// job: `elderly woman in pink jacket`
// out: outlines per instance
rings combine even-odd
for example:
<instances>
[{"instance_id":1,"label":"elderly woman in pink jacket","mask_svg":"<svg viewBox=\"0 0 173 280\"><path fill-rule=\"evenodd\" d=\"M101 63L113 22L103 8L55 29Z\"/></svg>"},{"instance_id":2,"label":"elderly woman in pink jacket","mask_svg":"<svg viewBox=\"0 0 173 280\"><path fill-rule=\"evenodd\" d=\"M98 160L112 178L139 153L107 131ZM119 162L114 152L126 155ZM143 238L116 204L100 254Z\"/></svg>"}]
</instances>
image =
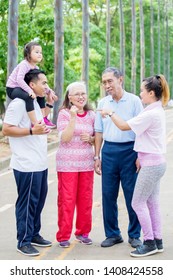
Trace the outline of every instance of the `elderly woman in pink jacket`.
<instances>
[{"instance_id":1,"label":"elderly woman in pink jacket","mask_svg":"<svg viewBox=\"0 0 173 280\"><path fill-rule=\"evenodd\" d=\"M94 166L94 150L93 146L94 142L94 127L95 113L88 104L86 86L83 82L74 82L67 87L64 103L60 109L57 121L57 126L59 137L59 143L56 156L56 166L58 181L58 230L56 234L56 238L60 247L66 248L70 246L70 239L72 231L74 214L76 208L76 227L75 236L77 241L87 245L92 244L92 240L88 237L91 230L92 220L92 206L93 188Z\"/></svg>"}]
</instances>

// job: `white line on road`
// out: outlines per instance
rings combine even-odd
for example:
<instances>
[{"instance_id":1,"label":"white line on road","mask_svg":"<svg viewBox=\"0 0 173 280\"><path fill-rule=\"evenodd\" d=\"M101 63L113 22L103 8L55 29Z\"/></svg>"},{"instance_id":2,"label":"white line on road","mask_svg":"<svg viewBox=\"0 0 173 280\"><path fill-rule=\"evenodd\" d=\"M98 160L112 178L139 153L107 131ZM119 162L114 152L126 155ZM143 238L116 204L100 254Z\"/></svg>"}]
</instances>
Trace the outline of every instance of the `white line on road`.
<instances>
[{"instance_id":1,"label":"white line on road","mask_svg":"<svg viewBox=\"0 0 173 280\"><path fill-rule=\"evenodd\" d=\"M49 185L55 181L53 180L48 180L48 185Z\"/></svg>"},{"instance_id":2,"label":"white line on road","mask_svg":"<svg viewBox=\"0 0 173 280\"><path fill-rule=\"evenodd\" d=\"M8 204L4 205L4 206L0 208L0 213L5 211L14 206L14 204Z\"/></svg>"},{"instance_id":3,"label":"white line on road","mask_svg":"<svg viewBox=\"0 0 173 280\"><path fill-rule=\"evenodd\" d=\"M8 170L10 171L5 171L5 172L0 174L0 177L8 174L12 172L12 170Z\"/></svg>"},{"instance_id":4,"label":"white line on road","mask_svg":"<svg viewBox=\"0 0 173 280\"><path fill-rule=\"evenodd\" d=\"M0 174L0 178L2 176L4 176L12 172L13 170L11 168L10 170L3 172L2 170L3 173ZM50 153L49 152L48 157L49 157L56 153L56 151L54 151Z\"/></svg>"},{"instance_id":5,"label":"white line on road","mask_svg":"<svg viewBox=\"0 0 173 280\"><path fill-rule=\"evenodd\" d=\"M173 130L172 130L167 134L166 141L167 144L173 140Z\"/></svg>"},{"instance_id":6,"label":"white line on road","mask_svg":"<svg viewBox=\"0 0 173 280\"><path fill-rule=\"evenodd\" d=\"M0 213L4 212L10 208L14 206L14 204L7 204L2 207L0 207ZM49 185L55 181L53 180L48 180L48 185Z\"/></svg>"}]
</instances>

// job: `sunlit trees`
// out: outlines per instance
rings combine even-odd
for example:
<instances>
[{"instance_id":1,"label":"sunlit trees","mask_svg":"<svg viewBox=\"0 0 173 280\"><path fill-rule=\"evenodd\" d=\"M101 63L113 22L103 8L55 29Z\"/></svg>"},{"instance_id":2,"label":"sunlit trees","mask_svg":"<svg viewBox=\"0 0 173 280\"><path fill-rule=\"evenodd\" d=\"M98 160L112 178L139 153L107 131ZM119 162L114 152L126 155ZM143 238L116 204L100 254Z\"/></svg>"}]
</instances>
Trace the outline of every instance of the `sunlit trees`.
<instances>
[{"instance_id":1,"label":"sunlit trees","mask_svg":"<svg viewBox=\"0 0 173 280\"><path fill-rule=\"evenodd\" d=\"M124 22L123 5L123 1L121 0L119 0L119 7L120 23L120 29L119 27L120 33L120 68L124 76L125 76L125 37L124 26Z\"/></svg>"},{"instance_id":2,"label":"sunlit trees","mask_svg":"<svg viewBox=\"0 0 173 280\"><path fill-rule=\"evenodd\" d=\"M55 124L57 119L58 113L58 109L60 105L62 102L63 89L64 83L64 39L63 20L63 1L55 0L55 9L54 7L55 13L55 19L54 27L55 25L54 45L54 82L55 92L58 97L58 101L55 102L53 114L53 121Z\"/></svg>"},{"instance_id":3,"label":"sunlit trees","mask_svg":"<svg viewBox=\"0 0 173 280\"><path fill-rule=\"evenodd\" d=\"M110 7L110 0L106 0L106 67L109 67L110 65L110 30L111 32L110 27L111 20Z\"/></svg>"},{"instance_id":4,"label":"sunlit trees","mask_svg":"<svg viewBox=\"0 0 173 280\"><path fill-rule=\"evenodd\" d=\"M87 89L88 92L89 82L89 1L87 0L83 0L82 3L82 80L85 81Z\"/></svg>"},{"instance_id":5,"label":"sunlit trees","mask_svg":"<svg viewBox=\"0 0 173 280\"><path fill-rule=\"evenodd\" d=\"M136 13L135 0L133 0L131 1L132 9L132 42L131 46L132 50L131 69L131 90L135 95L136 93Z\"/></svg>"},{"instance_id":6,"label":"sunlit trees","mask_svg":"<svg viewBox=\"0 0 173 280\"><path fill-rule=\"evenodd\" d=\"M144 23L143 6L143 1L141 0L139 0L140 14L140 55L141 59L140 60L140 81L142 81L145 76L145 44L144 27Z\"/></svg>"},{"instance_id":7,"label":"sunlit trees","mask_svg":"<svg viewBox=\"0 0 173 280\"><path fill-rule=\"evenodd\" d=\"M23 46L31 40L38 40L43 49L44 62L38 66L45 70L48 78L49 84L56 92L59 96L59 100L56 106L56 111L62 101L64 90L68 84L76 80L83 79L88 83L90 101L95 104L100 97L100 84L101 74L105 67L109 65L120 67L125 73L125 88L134 93L139 94L140 88L140 83L144 76L148 76L155 73L163 73L166 77L171 87L171 93L173 90L173 68L171 62L173 59L173 4L172 0L98 0L85 1L77 0L52 1L50 0L20 0L11 2L19 4L18 15L18 44L16 44L18 55L17 63L23 59ZM7 76L7 66L8 51L8 43L7 39L8 31L8 18L16 22L15 28L17 28L17 20L14 16L10 16L9 0L0 0L0 28L1 32L0 51L0 106L2 107L5 97L5 87ZM63 21L63 29L59 28L56 21L58 17L54 18L54 13L55 9L57 14L61 12L61 17ZM86 14L89 20L84 20L84 6L86 2L88 5ZM15 55L10 55L10 59L15 59ZM88 40L84 47L84 38ZM87 29L83 28L87 22ZM57 62L61 65L57 67ZM56 119L57 111L54 115ZM57 5L63 4L63 7ZM83 37L86 35L90 37Z\"/></svg>"}]
</instances>

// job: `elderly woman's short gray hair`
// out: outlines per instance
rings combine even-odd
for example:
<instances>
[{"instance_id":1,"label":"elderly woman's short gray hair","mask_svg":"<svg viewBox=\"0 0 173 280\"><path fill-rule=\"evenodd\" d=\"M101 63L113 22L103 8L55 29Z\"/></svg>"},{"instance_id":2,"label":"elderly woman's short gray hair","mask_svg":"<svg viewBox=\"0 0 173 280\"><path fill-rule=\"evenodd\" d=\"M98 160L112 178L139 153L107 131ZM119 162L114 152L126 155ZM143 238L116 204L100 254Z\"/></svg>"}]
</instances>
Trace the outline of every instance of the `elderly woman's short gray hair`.
<instances>
[{"instance_id":1,"label":"elderly woman's short gray hair","mask_svg":"<svg viewBox=\"0 0 173 280\"><path fill-rule=\"evenodd\" d=\"M69 92L70 94L70 92L74 87L78 86L82 85L81 86L85 87L86 90L86 85L84 81L77 81L75 82L74 82L68 85L66 89L66 92Z\"/></svg>"}]
</instances>

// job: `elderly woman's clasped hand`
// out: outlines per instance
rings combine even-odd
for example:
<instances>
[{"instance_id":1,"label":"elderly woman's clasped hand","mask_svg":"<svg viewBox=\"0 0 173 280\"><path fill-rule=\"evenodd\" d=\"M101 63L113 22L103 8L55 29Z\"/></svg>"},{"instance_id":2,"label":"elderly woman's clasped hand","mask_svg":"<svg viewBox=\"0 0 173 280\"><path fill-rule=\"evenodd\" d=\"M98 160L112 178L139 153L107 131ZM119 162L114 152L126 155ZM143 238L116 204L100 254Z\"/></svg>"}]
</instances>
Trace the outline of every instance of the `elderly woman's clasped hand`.
<instances>
[{"instance_id":1,"label":"elderly woman's clasped hand","mask_svg":"<svg viewBox=\"0 0 173 280\"><path fill-rule=\"evenodd\" d=\"M77 114L79 109L74 105L72 105L72 108L71 106L70 111L71 117L75 117Z\"/></svg>"}]
</instances>

